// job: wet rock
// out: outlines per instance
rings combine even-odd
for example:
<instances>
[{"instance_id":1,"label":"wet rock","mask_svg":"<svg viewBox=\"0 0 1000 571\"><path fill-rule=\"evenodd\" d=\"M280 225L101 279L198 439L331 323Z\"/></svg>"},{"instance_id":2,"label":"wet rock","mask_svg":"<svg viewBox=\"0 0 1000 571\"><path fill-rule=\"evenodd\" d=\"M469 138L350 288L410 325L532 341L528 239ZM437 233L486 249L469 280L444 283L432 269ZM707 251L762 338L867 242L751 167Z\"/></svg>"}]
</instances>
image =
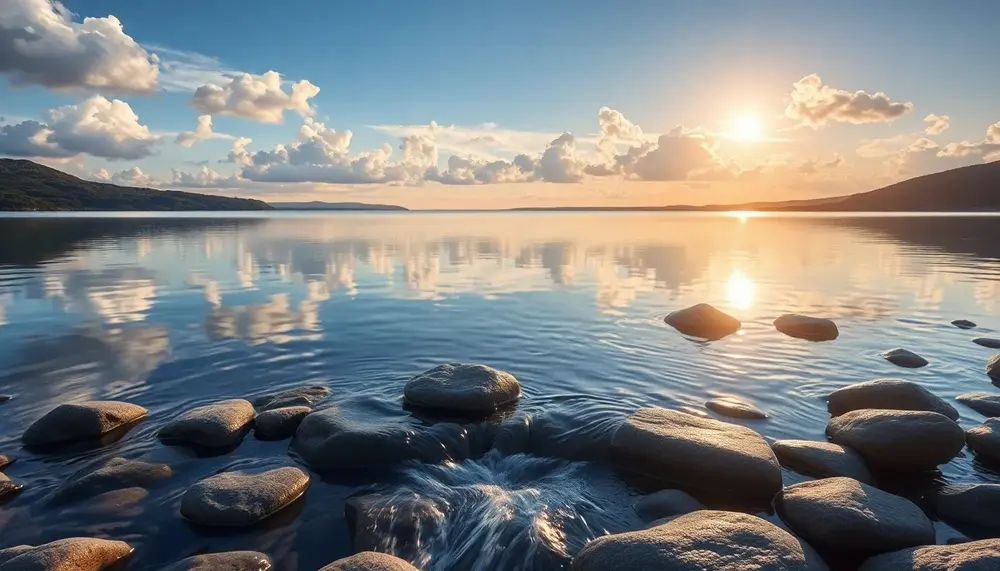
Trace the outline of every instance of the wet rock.
<instances>
[{"instance_id":1,"label":"wet rock","mask_svg":"<svg viewBox=\"0 0 1000 571\"><path fill-rule=\"evenodd\" d=\"M996 354L990 358L987 362L985 369L986 374L994 381L1000 382L1000 354Z\"/></svg>"},{"instance_id":2,"label":"wet rock","mask_svg":"<svg viewBox=\"0 0 1000 571\"><path fill-rule=\"evenodd\" d=\"M874 479L861 455L847 447L832 443L801 440L780 440L772 443L771 447L782 466L801 474L815 478L848 477L867 484L874 484Z\"/></svg>"},{"instance_id":3,"label":"wet rock","mask_svg":"<svg viewBox=\"0 0 1000 571\"><path fill-rule=\"evenodd\" d=\"M741 329L740 321L708 304L702 303L687 308L675 311L665 317L665 322L683 334L712 341L725 337Z\"/></svg>"},{"instance_id":4,"label":"wet rock","mask_svg":"<svg viewBox=\"0 0 1000 571\"><path fill-rule=\"evenodd\" d=\"M577 554L572 563L572 571L696 570L729 571L767 570L776 571L827 571L827 567L812 548L781 528L755 516L733 512L702 510L675 518L663 524L640 531L603 536L589 543Z\"/></svg>"},{"instance_id":5,"label":"wet rock","mask_svg":"<svg viewBox=\"0 0 1000 571\"><path fill-rule=\"evenodd\" d=\"M882 353L882 357L891 363L901 367L910 368L920 368L928 365L928 361L919 355L909 350L902 348L895 348Z\"/></svg>"},{"instance_id":6,"label":"wet rock","mask_svg":"<svg viewBox=\"0 0 1000 571\"><path fill-rule=\"evenodd\" d=\"M16 458L12 456L0 454L0 470L12 464L16 461Z\"/></svg>"},{"instance_id":7,"label":"wet rock","mask_svg":"<svg viewBox=\"0 0 1000 571\"><path fill-rule=\"evenodd\" d=\"M482 411L491 411L516 401L521 397L520 385L513 375L484 365L474 364L456 364L452 363L438 366L413 377L404 386L404 397L409 404L421 407L446 410L475 412Z\"/></svg>"},{"instance_id":8,"label":"wet rock","mask_svg":"<svg viewBox=\"0 0 1000 571\"><path fill-rule=\"evenodd\" d=\"M933 470L939 465L947 463L964 448L964 437L961 427L945 416L934 412L918 411L863 409L849 412L831 419L826 430L829 437L835 443L850 447L862 455L869 467L896 472L909 472Z\"/></svg>"},{"instance_id":9,"label":"wet rock","mask_svg":"<svg viewBox=\"0 0 1000 571\"><path fill-rule=\"evenodd\" d=\"M327 386L314 385L294 388L276 393L262 396L257 398L253 401L253 406L261 412L274 409L296 406L303 406L310 407L326 398L332 392Z\"/></svg>"},{"instance_id":10,"label":"wet rock","mask_svg":"<svg viewBox=\"0 0 1000 571\"><path fill-rule=\"evenodd\" d=\"M186 558L163 569L160 571L267 571L272 565L268 556L262 553L251 551L235 551L228 552L198 555Z\"/></svg>"},{"instance_id":11,"label":"wet rock","mask_svg":"<svg viewBox=\"0 0 1000 571\"><path fill-rule=\"evenodd\" d=\"M158 436L165 441L210 448L224 448L238 444L245 435L247 427L254 419L255 411L250 402L240 399L233 399L193 408L165 426L160 430Z\"/></svg>"},{"instance_id":12,"label":"wet rock","mask_svg":"<svg viewBox=\"0 0 1000 571\"><path fill-rule=\"evenodd\" d=\"M767 418L767 414L753 405L735 397L726 396L711 399L705 403L706 408L712 411L725 416L744 419L763 419Z\"/></svg>"},{"instance_id":13,"label":"wet rock","mask_svg":"<svg viewBox=\"0 0 1000 571\"><path fill-rule=\"evenodd\" d=\"M969 448L973 450L977 455L981 459L994 464L1000 465L1000 418L989 418L981 425L970 429L966 432L966 436Z\"/></svg>"},{"instance_id":14,"label":"wet rock","mask_svg":"<svg viewBox=\"0 0 1000 571\"><path fill-rule=\"evenodd\" d=\"M86 401L86 402L63 404L50 411L30 425L21 438L26 446L43 447L99 438L107 433L143 418L148 413L145 408L132 404L114 401Z\"/></svg>"},{"instance_id":15,"label":"wet rock","mask_svg":"<svg viewBox=\"0 0 1000 571\"><path fill-rule=\"evenodd\" d=\"M182 516L195 523L211 526L239 527L251 525L276 513L298 499L305 492L311 478L303 471L294 467L283 467L259 472L224 472L202 480L189 488L182 496L180 510Z\"/></svg>"},{"instance_id":16,"label":"wet rock","mask_svg":"<svg viewBox=\"0 0 1000 571\"><path fill-rule=\"evenodd\" d=\"M957 401L988 417L1000 417L1000 394L981 393L968 393L955 397Z\"/></svg>"},{"instance_id":17,"label":"wet rock","mask_svg":"<svg viewBox=\"0 0 1000 571\"><path fill-rule=\"evenodd\" d=\"M73 476L52 495L51 502L58 503L74 501L99 495L114 490L137 487L145 488L157 482L171 477L173 473L170 467L164 464L157 464L115 457L111 459L95 470L88 469Z\"/></svg>"},{"instance_id":18,"label":"wet rock","mask_svg":"<svg viewBox=\"0 0 1000 571\"><path fill-rule=\"evenodd\" d=\"M633 505L633 509L640 518L647 523L666 518L706 509L697 499L680 490L669 489L659 491L648 495L640 499Z\"/></svg>"},{"instance_id":19,"label":"wet rock","mask_svg":"<svg viewBox=\"0 0 1000 571\"><path fill-rule=\"evenodd\" d=\"M0 473L0 502L6 501L23 490L23 485L13 481L9 477L2 473Z\"/></svg>"},{"instance_id":20,"label":"wet rock","mask_svg":"<svg viewBox=\"0 0 1000 571\"><path fill-rule=\"evenodd\" d=\"M984 347L996 349L1000 349L1000 339L980 337L973 339L973 342Z\"/></svg>"},{"instance_id":21,"label":"wet rock","mask_svg":"<svg viewBox=\"0 0 1000 571\"><path fill-rule=\"evenodd\" d=\"M836 339L839 335L838 327L832 320L824 318L818 318L795 314L785 314L774 320L773 324L778 331L793 337L814 341L827 341Z\"/></svg>"},{"instance_id":22,"label":"wet rock","mask_svg":"<svg viewBox=\"0 0 1000 571\"><path fill-rule=\"evenodd\" d=\"M977 327L977 324L971 321L964 319L959 319L957 320L952 320L951 324L961 329L969 329Z\"/></svg>"},{"instance_id":23,"label":"wet rock","mask_svg":"<svg viewBox=\"0 0 1000 571\"><path fill-rule=\"evenodd\" d=\"M428 499L412 494L373 494L349 498L345 503L345 515L354 543L354 551L392 551L398 555L408 558L418 557L420 548L436 535L444 519L445 515L440 506Z\"/></svg>"},{"instance_id":24,"label":"wet rock","mask_svg":"<svg viewBox=\"0 0 1000 571\"><path fill-rule=\"evenodd\" d=\"M930 545L906 549L880 555L870 558L861 565L858 571L995 571L1000 568L1000 539L990 539L951 545Z\"/></svg>"},{"instance_id":25,"label":"wet rock","mask_svg":"<svg viewBox=\"0 0 1000 571\"><path fill-rule=\"evenodd\" d=\"M800 483L785 488L775 502L780 518L796 533L818 549L838 554L869 555L888 552L914 546L934 543L935 533L933 525L920 508L908 500L846 477L836 477Z\"/></svg>"},{"instance_id":26,"label":"wet rock","mask_svg":"<svg viewBox=\"0 0 1000 571\"><path fill-rule=\"evenodd\" d=\"M257 415L254 424L257 438L263 440L278 440L289 438L294 435L300 423L312 410L307 406L291 406L269 409Z\"/></svg>"},{"instance_id":27,"label":"wet rock","mask_svg":"<svg viewBox=\"0 0 1000 571\"><path fill-rule=\"evenodd\" d=\"M356 554L346 558L340 559L323 567L318 571L419 571L407 562L391 555L369 551Z\"/></svg>"},{"instance_id":28,"label":"wet rock","mask_svg":"<svg viewBox=\"0 0 1000 571\"><path fill-rule=\"evenodd\" d=\"M943 520L971 537L983 538L990 537L1000 537L1000 484L956 484L944 486L926 497L939 517Z\"/></svg>"},{"instance_id":29,"label":"wet rock","mask_svg":"<svg viewBox=\"0 0 1000 571\"><path fill-rule=\"evenodd\" d=\"M72 538L59 540L39 546L17 546L0 551L0 570L5 571L100 571L123 559L133 551L132 547L121 541L87 538Z\"/></svg>"},{"instance_id":30,"label":"wet rock","mask_svg":"<svg viewBox=\"0 0 1000 571\"><path fill-rule=\"evenodd\" d=\"M10 395L4 394L0 394L0 404L4 403L11 400L13 397Z\"/></svg>"},{"instance_id":31,"label":"wet rock","mask_svg":"<svg viewBox=\"0 0 1000 571\"><path fill-rule=\"evenodd\" d=\"M769 498L782 489L780 467L771 449L760 435L749 428L661 408L643 408L627 418L614 434L611 452L621 467L689 487L758 498Z\"/></svg>"},{"instance_id":32,"label":"wet rock","mask_svg":"<svg viewBox=\"0 0 1000 571\"><path fill-rule=\"evenodd\" d=\"M850 411L864 409L909 410L936 412L956 421L960 416L955 408L917 383L899 379L877 379L871 381L853 384L835 391L828 396L828 408L832 416L838 416Z\"/></svg>"}]
</instances>

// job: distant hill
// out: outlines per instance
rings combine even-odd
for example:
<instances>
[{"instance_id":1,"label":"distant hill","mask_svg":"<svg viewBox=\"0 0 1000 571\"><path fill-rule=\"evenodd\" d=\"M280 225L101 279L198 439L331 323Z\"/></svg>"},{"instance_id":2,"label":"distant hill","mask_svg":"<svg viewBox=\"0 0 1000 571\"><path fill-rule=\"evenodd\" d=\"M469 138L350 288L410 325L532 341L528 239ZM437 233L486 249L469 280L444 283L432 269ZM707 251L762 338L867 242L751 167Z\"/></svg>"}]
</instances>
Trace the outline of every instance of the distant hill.
<instances>
[{"instance_id":1,"label":"distant hill","mask_svg":"<svg viewBox=\"0 0 1000 571\"><path fill-rule=\"evenodd\" d=\"M332 203L317 201L310 202L291 202L269 203L275 208L283 210L333 210L356 211L409 211L404 207L395 205L375 204L352 202L336 202Z\"/></svg>"},{"instance_id":2,"label":"distant hill","mask_svg":"<svg viewBox=\"0 0 1000 571\"><path fill-rule=\"evenodd\" d=\"M259 200L232 198L186 192L127 187L84 180L61 171L26 160L0 159L0 211L211 211L272 210L271 206Z\"/></svg>"}]
</instances>

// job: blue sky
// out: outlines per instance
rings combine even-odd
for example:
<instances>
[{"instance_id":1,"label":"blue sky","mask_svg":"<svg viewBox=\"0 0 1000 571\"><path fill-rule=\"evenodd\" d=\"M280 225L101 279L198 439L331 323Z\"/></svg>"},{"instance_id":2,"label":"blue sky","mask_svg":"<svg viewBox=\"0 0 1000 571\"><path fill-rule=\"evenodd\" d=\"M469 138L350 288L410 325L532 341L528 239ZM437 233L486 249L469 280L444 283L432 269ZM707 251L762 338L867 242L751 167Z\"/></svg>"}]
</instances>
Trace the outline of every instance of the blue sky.
<instances>
[{"instance_id":1,"label":"blue sky","mask_svg":"<svg viewBox=\"0 0 1000 571\"><path fill-rule=\"evenodd\" d=\"M81 176L165 187L188 186L219 193L257 195L267 199L386 200L414 206L716 202L817 196L868 189L911 176L992 159L999 153L1000 105L995 22L1000 21L1000 4L993 2L667 2L663 1L341 2L310 0L300 2L76 0L64 2L66 11L46 0L12 0L0 8L0 75L4 75L0 112L9 131L0 140L0 155L37 158ZM270 69L281 74L284 93L304 79L320 91L275 117L233 110L244 104L223 89L224 101L195 103L195 92L206 83L225 88L236 74L249 73L251 82ZM108 122L92 98L124 101L148 133L129 123L127 136L86 125L87 115ZM102 55L85 53L93 36L83 19L112 17L120 21L122 38ZM211 115L216 138L197 138L188 148L175 143L178 132L193 131L199 115ZM124 60L141 67L142 51L151 58L145 71L116 76L112 66ZM815 74L821 81L801 83L798 115L788 112L795 83ZM253 139L237 162L224 163L238 137ZM931 134L924 117L947 115L947 128ZM94 73L76 78L64 71L67 60ZM602 106L618 112L602 132L598 117ZM293 152L277 157L254 154L277 147ZM36 46L15 38L30 26ZM43 126L12 132L27 119ZM335 134L351 130L349 145ZM57 126L50 110L63 108ZM144 73L156 73L135 89ZM861 91L864 97L836 101Z\"/></svg>"}]
</instances>

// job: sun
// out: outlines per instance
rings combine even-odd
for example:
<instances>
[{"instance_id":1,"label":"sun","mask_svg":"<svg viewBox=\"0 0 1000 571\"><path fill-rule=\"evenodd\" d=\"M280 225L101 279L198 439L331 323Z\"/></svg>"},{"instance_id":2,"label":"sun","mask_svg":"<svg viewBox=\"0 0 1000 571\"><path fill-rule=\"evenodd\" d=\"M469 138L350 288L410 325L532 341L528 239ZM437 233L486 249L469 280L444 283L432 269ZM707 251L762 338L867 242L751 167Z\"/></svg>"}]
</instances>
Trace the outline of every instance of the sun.
<instances>
[{"instance_id":1,"label":"sun","mask_svg":"<svg viewBox=\"0 0 1000 571\"><path fill-rule=\"evenodd\" d=\"M761 122L757 116L753 115L743 115L735 118L732 130L731 135L734 140L748 142L761 140L763 137L763 127Z\"/></svg>"}]
</instances>

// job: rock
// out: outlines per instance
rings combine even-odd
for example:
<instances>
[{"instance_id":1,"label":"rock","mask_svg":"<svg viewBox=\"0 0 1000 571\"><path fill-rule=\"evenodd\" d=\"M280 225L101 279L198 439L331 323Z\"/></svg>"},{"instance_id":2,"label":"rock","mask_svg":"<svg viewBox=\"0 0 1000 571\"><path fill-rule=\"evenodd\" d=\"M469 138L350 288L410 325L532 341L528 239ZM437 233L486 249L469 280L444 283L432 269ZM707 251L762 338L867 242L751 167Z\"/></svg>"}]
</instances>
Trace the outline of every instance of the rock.
<instances>
[{"instance_id":1,"label":"rock","mask_svg":"<svg viewBox=\"0 0 1000 571\"><path fill-rule=\"evenodd\" d=\"M979 337L974 339L973 338L973 342L984 347L996 349L1000 349L1000 339Z\"/></svg>"},{"instance_id":2,"label":"rock","mask_svg":"<svg viewBox=\"0 0 1000 571\"><path fill-rule=\"evenodd\" d=\"M853 384L835 391L828 396L828 408L832 416L838 416L850 411L863 409L909 410L936 412L956 421L960 416L955 408L917 383L899 379L877 379L871 381Z\"/></svg>"},{"instance_id":3,"label":"rock","mask_svg":"<svg viewBox=\"0 0 1000 571\"><path fill-rule=\"evenodd\" d=\"M820 550L838 554L869 555L888 552L914 546L934 543L935 533L933 524L917 506L908 500L846 477L835 477L795 484L784 489L775 504L780 517L795 533Z\"/></svg>"},{"instance_id":4,"label":"rock","mask_svg":"<svg viewBox=\"0 0 1000 571\"><path fill-rule=\"evenodd\" d=\"M708 304L703 303L672 312L665 317L665 322L683 334L712 341L725 337L741 329L740 321Z\"/></svg>"},{"instance_id":5,"label":"rock","mask_svg":"<svg viewBox=\"0 0 1000 571\"><path fill-rule=\"evenodd\" d=\"M362 552L333 562L323 567L318 571L420 571L406 561L388 554L373 552Z\"/></svg>"},{"instance_id":6,"label":"rock","mask_svg":"<svg viewBox=\"0 0 1000 571\"><path fill-rule=\"evenodd\" d=\"M988 417L1000 417L1000 394L981 393L967 393L956 397L957 401Z\"/></svg>"},{"instance_id":7,"label":"rock","mask_svg":"<svg viewBox=\"0 0 1000 571\"><path fill-rule=\"evenodd\" d=\"M893 410L864 409L849 412L831 419L825 431L834 443L850 447L862 455L868 466L889 471L900 472L934 470L937 466L948 462L964 448L964 439L961 427L946 416L934 412Z\"/></svg>"},{"instance_id":8,"label":"rock","mask_svg":"<svg viewBox=\"0 0 1000 571\"><path fill-rule=\"evenodd\" d=\"M766 419L768 415L753 405L735 397L727 396L710 399L705 404L706 408L712 411L725 416L744 419Z\"/></svg>"},{"instance_id":9,"label":"rock","mask_svg":"<svg viewBox=\"0 0 1000 571\"><path fill-rule=\"evenodd\" d=\"M782 466L804 475L816 478L849 477L867 484L874 484L874 479L861 455L847 447L832 443L801 440L780 440L772 443L771 447Z\"/></svg>"},{"instance_id":10,"label":"rock","mask_svg":"<svg viewBox=\"0 0 1000 571\"><path fill-rule=\"evenodd\" d=\"M132 423L144 417L148 413L145 408L128 403L113 401L86 401L86 402L63 404L58 406L31 424L22 436L23 443L27 446L43 447L80 441L96 439L116 429Z\"/></svg>"},{"instance_id":11,"label":"rock","mask_svg":"<svg viewBox=\"0 0 1000 571\"><path fill-rule=\"evenodd\" d=\"M955 484L944 486L927 496L928 501L940 518L971 537L1000 537L1000 484Z\"/></svg>"},{"instance_id":12,"label":"rock","mask_svg":"<svg viewBox=\"0 0 1000 571\"><path fill-rule=\"evenodd\" d=\"M160 430L158 436L165 441L191 445L208 448L224 448L238 444L245 435L247 427L254 418L255 412L250 402L240 399L233 399L193 408L165 426Z\"/></svg>"},{"instance_id":13,"label":"rock","mask_svg":"<svg viewBox=\"0 0 1000 571\"><path fill-rule=\"evenodd\" d=\"M296 467L282 467L260 472L223 472L200 481L189 488L182 496L180 508L181 515L193 522L204 525L234 527L251 525L276 513L296 500L304 493L310 482L310 476Z\"/></svg>"},{"instance_id":14,"label":"rock","mask_svg":"<svg viewBox=\"0 0 1000 571\"><path fill-rule=\"evenodd\" d=\"M994 381L1000 381L1000 354L996 354L990 358L987 362L985 369L986 374Z\"/></svg>"},{"instance_id":15,"label":"rock","mask_svg":"<svg viewBox=\"0 0 1000 571\"><path fill-rule=\"evenodd\" d=\"M302 406L311 407L316 403L324 399L331 393L331 389L325 386L314 385L294 388L276 393L262 396L257 398L253 401L253 406L261 412L274 409L296 406Z\"/></svg>"},{"instance_id":16,"label":"rock","mask_svg":"<svg viewBox=\"0 0 1000 571\"><path fill-rule=\"evenodd\" d=\"M976 453L978 457L988 462L1000 465L1000 418L989 418L981 425L970 429L966 432L966 436L969 447Z\"/></svg>"},{"instance_id":17,"label":"rock","mask_svg":"<svg viewBox=\"0 0 1000 571\"><path fill-rule=\"evenodd\" d=\"M73 476L54 493L51 500L56 503L67 502L92 497L114 490L137 487L144 488L173 475L172 469L166 464L157 464L115 457L111 459L95 470L84 471Z\"/></svg>"},{"instance_id":18,"label":"rock","mask_svg":"<svg viewBox=\"0 0 1000 571\"><path fill-rule=\"evenodd\" d=\"M1000 539L989 539L952 545L929 545L901 550L876 556L865 561L857 571L995 571L1000 568Z\"/></svg>"},{"instance_id":19,"label":"rock","mask_svg":"<svg viewBox=\"0 0 1000 571\"><path fill-rule=\"evenodd\" d=\"M198 555L186 558L163 569L160 571L267 571L272 565L268 556L262 553L251 551L235 551L228 552Z\"/></svg>"},{"instance_id":20,"label":"rock","mask_svg":"<svg viewBox=\"0 0 1000 571\"><path fill-rule=\"evenodd\" d=\"M0 550L0 571L100 571L128 556L133 550L131 546L121 541L87 538L69 538L34 547L25 545Z\"/></svg>"},{"instance_id":21,"label":"rock","mask_svg":"<svg viewBox=\"0 0 1000 571\"><path fill-rule=\"evenodd\" d=\"M417 558L421 546L426 546L431 538L435 537L446 515L435 502L415 494L373 494L351 497L345 503L345 515L354 543L354 551L390 551L407 558Z\"/></svg>"},{"instance_id":22,"label":"rock","mask_svg":"<svg viewBox=\"0 0 1000 571\"><path fill-rule=\"evenodd\" d=\"M957 320L952 320L951 324L961 329L969 329L977 327L977 324L971 321L964 319L959 319Z\"/></svg>"},{"instance_id":23,"label":"rock","mask_svg":"<svg viewBox=\"0 0 1000 571\"><path fill-rule=\"evenodd\" d=\"M702 510L675 518L663 524L640 531L602 536L588 543L574 558L571 567L572 571L635 571L639 570L688 571L748 571L752 570L785 571L827 571L827 567L812 548L781 528L758 517L742 513Z\"/></svg>"},{"instance_id":24,"label":"rock","mask_svg":"<svg viewBox=\"0 0 1000 571\"><path fill-rule=\"evenodd\" d=\"M906 349L900 348L895 348L882 353L882 357L892 363L898 366L908 368L919 368L928 365L928 361L919 355Z\"/></svg>"},{"instance_id":25,"label":"rock","mask_svg":"<svg viewBox=\"0 0 1000 571\"><path fill-rule=\"evenodd\" d=\"M824 341L835 340L839 335L838 327L832 320L824 318L818 318L795 314L785 314L774 320L773 324L778 331L793 337L814 341Z\"/></svg>"},{"instance_id":26,"label":"rock","mask_svg":"<svg viewBox=\"0 0 1000 571\"><path fill-rule=\"evenodd\" d=\"M520 398L520 385L513 375L484 365L474 364L445 364L431 369L410 379L404 387L404 397L409 404L421 407L444 410L478 412L483 411L491 411L514 402Z\"/></svg>"},{"instance_id":27,"label":"rock","mask_svg":"<svg viewBox=\"0 0 1000 571\"><path fill-rule=\"evenodd\" d=\"M8 466L12 464L16 461L16 457L0 454L0 469L6 468Z\"/></svg>"},{"instance_id":28,"label":"rock","mask_svg":"<svg viewBox=\"0 0 1000 571\"><path fill-rule=\"evenodd\" d=\"M633 509L640 518L647 523L666 518L706 509L697 499L680 490L669 489L660 491L647 495L640 499L633 505Z\"/></svg>"},{"instance_id":29,"label":"rock","mask_svg":"<svg viewBox=\"0 0 1000 571\"><path fill-rule=\"evenodd\" d=\"M669 481L683 486L768 499L782 489L780 467L771 449L758 433L748 428L662 408L642 408L626 419L614 434L611 447L611 454L621 467Z\"/></svg>"},{"instance_id":30,"label":"rock","mask_svg":"<svg viewBox=\"0 0 1000 571\"><path fill-rule=\"evenodd\" d=\"M11 400L13 397L10 395L4 394L0 394L0 403L4 403Z\"/></svg>"},{"instance_id":31,"label":"rock","mask_svg":"<svg viewBox=\"0 0 1000 571\"><path fill-rule=\"evenodd\" d=\"M0 501L5 501L10 498L19 493L23 490L23 485L13 481L9 477L2 473L0 473Z\"/></svg>"},{"instance_id":32,"label":"rock","mask_svg":"<svg viewBox=\"0 0 1000 571\"><path fill-rule=\"evenodd\" d=\"M280 440L293 436L301 422L312 410L307 406L290 406L285 407L269 409L259 414L255 419L255 435L262 440Z\"/></svg>"}]
</instances>

